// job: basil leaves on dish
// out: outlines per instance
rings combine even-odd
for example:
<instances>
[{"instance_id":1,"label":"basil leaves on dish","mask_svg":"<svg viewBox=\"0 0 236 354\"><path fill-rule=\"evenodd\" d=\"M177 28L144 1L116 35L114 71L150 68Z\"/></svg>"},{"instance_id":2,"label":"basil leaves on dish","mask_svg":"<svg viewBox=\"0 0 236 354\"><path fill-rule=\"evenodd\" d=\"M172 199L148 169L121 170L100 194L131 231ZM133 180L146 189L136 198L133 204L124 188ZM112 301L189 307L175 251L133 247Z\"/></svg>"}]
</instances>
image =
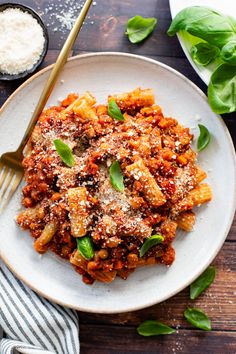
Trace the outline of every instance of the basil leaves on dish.
<instances>
[{"instance_id":1,"label":"basil leaves on dish","mask_svg":"<svg viewBox=\"0 0 236 354\"><path fill-rule=\"evenodd\" d=\"M211 285L214 280L216 272L215 268L212 266L210 266L190 285L190 299L194 300L206 289Z\"/></svg>"},{"instance_id":2,"label":"basil leaves on dish","mask_svg":"<svg viewBox=\"0 0 236 354\"><path fill-rule=\"evenodd\" d=\"M212 61L219 55L220 51L220 49L219 48L208 43L202 42L201 42L191 47L191 55L195 63L205 66L209 64Z\"/></svg>"},{"instance_id":3,"label":"basil leaves on dish","mask_svg":"<svg viewBox=\"0 0 236 354\"><path fill-rule=\"evenodd\" d=\"M217 67L211 77L208 89L208 101L213 111L219 114L230 113L236 111L236 26L236 20L229 16L224 15L206 7L200 6L192 6L184 9L177 14L173 20L167 32L169 36L174 36L178 31L183 31L182 34L188 34L188 41L195 44L191 50L191 54L194 61L199 65L207 65L214 60Z\"/></svg>"},{"instance_id":4,"label":"basil leaves on dish","mask_svg":"<svg viewBox=\"0 0 236 354\"><path fill-rule=\"evenodd\" d=\"M200 6L192 6L184 9L177 14L173 20L167 32L170 37L174 35L181 30L184 30L196 37L200 38L207 42L220 48L230 41L236 38L236 21L232 18L219 13L212 9L206 7Z\"/></svg>"},{"instance_id":5,"label":"basil leaves on dish","mask_svg":"<svg viewBox=\"0 0 236 354\"><path fill-rule=\"evenodd\" d=\"M108 106L108 112L109 116L116 120L120 121L124 121L124 117L114 98L113 98L109 101Z\"/></svg>"},{"instance_id":6,"label":"basil leaves on dish","mask_svg":"<svg viewBox=\"0 0 236 354\"><path fill-rule=\"evenodd\" d=\"M194 326L198 328L206 331L210 331L211 329L211 322L206 314L202 311L196 308L187 308L184 312L184 316L186 320Z\"/></svg>"},{"instance_id":7,"label":"basil leaves on dish","mask_svg":"<svg viewBox=\"0 0 236 354\"><path fill-rule=\"evenodd\" d=\"M175 332L175 329L172 328L158 321L154 320L147 320L142 323L141 323L137 329L138 334L142 335L143 336L151 336L162 335L171 334Z\"/></svg>"},{"instance_id":8,"label":"basil leaves on dish","mask_svg":"<svg viewBox=\"0 0 236 354\"><path fill-rule=\"evenodd\" d=\"M93 243L90 237L88 236L84 236L86 237L77 238L77 248L82 256L87 260L89 260L93 258L94 256L94 252Z\"/></svg>"},{"instance_id":9,"label":"basil leaves on dish","mask_svg":"<svg viewBox=\"0 0 236 354\"><path fill-rule=\"evenodd\" d=\"M225 63L219 66L212 74L208 88L208 98L210 105L214 112L219 113L217 114L230 113L236 111L236 66L229 65Z\"/></svg>"},{"instance_id":10,"label":"basil leaves on dish","mask_svg":"<svg viewBox=\"0 0 236 354\"><path fill-rule=\"evenodd\" d=\"M61 158L64 163L69 167L72 167L75 163L75 162L72 151L68 145L63 142L63 141L59 139L55 139L54 142L55 147L58 154Z\"/></svg>"},{"instance_id":11,"label":"basil leaves on dish","mask_svg":"<svg viewBox=\"0 0 236 354\"><path fill-rule=\"evenodd\" d=\"M155 18L144 18L141 16L138 16L138 15L134 17L129 19L127 25L127 29L126 33L131 43L138 43L142 41L150 35L153 31L157 23L157 19Z\"/></svg>"},{"instance_id":12,"label":"basil leaves on dish","mask_svg":"<svg viewBox=\"0 0 236 354\"><path fill-rule=\"evenodd\" d=\"M140 250L140 257L143 257L146 252L152 247L157 244L162 243L164 241L164 237L162 235L158 234L154 235L152 235L152 236L146 239L142 246Z\"/></svg>"},{"instance_id":13,"label":"basil leaves on dish","mask_svg":"<svg viewBox=\"0 0 236 354\"><path fill-rule=\"evenodd\" d=\"M200 134L198 138L197 145L198 151L201 151L207 147L209 143L211 138L209 130L203 125L202 124L198 124L199 130L200 130Z\"/></svg>"},{"instance_id":14,"label":"basil leaves on dish","mask_svg":"<svg viewBox=\"0 0 236 354\"><path fill-rule=\"evenodd\" d=\"M124 178L121 169L119 161L114 161L111 165L109 169L109 173L110 181L112 185L114 188L115 189L120 192L123 192L125 187L124 184L123 180Z\"/></svg>"},{"instance_id":15,"label":"basil leaves on dish","mask_svg":"<svg viewBox=\"0 0 236 354\"><path fill-rule=\"evenodd\" d=\"M220 54L220 58L225 62L231 65L236 65L236 39L233 40L225 44L223 48L221 50Z\"/></svg>"}]
</instances>

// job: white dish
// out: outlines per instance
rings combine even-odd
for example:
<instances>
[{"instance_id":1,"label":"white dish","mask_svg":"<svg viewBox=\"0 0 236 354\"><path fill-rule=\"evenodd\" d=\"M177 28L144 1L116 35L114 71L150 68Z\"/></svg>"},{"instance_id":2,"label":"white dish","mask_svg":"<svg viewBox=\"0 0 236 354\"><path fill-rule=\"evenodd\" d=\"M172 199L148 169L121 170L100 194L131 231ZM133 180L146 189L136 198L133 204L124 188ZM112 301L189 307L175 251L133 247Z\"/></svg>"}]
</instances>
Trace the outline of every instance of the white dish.
<instances>
[{"instance_id":1,"label":"white dish","mask_svg":"<svg viewBox=\"0 0 236 354\"><path fill-rule=\"evenodd\" d=\"M199 163L209 174L208 181L213 188L214 200L206 206L200 207L197 211L197 222L193 232L186 234L179 232L174 245L176 252L176 260L170 268L163 266L144 267L137 270L125 281L117 278L112 284L95 283L91 286L85 285L70 264L50 252L40 257L33 249L33 241L27 232L21 231L14 221L20 206L21 193L19 189L4 213L0 217L0 246L3 260L17 276L38 293L60 304L84 311L103 313L116 313L134 310L149 306L169 298L191 283L212 261L221 247L228 233L234 214L236 198L236 175L234 150L230 136L225 125L219 116L215 115L210 109L205 96L198 88L181 74L167 66L153 60L128 54L112 53L98 53L74 57L67 63L47 105L56 104L59 97L64 97L70 92L83 92L89 89L97 97L99 102L104 102L108 94L129 91L139 86L154 89L156 101L163 109L165 115L175 117L186 126L191 127L194 132L198 134L197 124L200 122L208 127L212 135L212 141L206 150L199 155ZM28 80L9 98L0 111L0 156L3 152L15 149L19 143L49 72L51 68L46 68Z\"/></svg>"},{"instance_id":2,"label":"white dish","mask_svg":"<svg viewBox=\"0 0 236 354\"><path fill-rule=\"evenodd\" d=\"M170 8L172 19L176 16L178 12L187 7L194 6L202 6L209 7L217 11L227 15L234 16L236 13L236 2L231 0L184 0L169 0ZM183 50L185 53L190 63L197 73L201 78L208 86L210 78L216 66L215 64L211 64L205 67L197 64L193 61L190 54L190 50L192 45L182 36L178 34L177 35Z\"/></svg>"}]
</instances>

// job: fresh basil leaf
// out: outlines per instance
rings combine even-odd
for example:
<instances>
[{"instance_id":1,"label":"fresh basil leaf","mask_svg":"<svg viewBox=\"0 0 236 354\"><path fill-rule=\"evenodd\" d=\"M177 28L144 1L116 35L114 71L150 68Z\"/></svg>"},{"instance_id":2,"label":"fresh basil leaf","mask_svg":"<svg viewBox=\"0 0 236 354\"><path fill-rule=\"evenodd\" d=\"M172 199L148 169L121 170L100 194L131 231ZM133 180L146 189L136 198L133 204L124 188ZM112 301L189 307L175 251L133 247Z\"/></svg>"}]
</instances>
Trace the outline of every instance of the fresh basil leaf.
<instances>
[{"instance_id":1,"label":"fresh basil leaf","mask_svg":"<svg viewBox=\"0 0 236 354\"><path fill-rule=\"evenodd\" d=\"M227 43L232 40L236 38L236 29L235 20L228 16L219 13L209 8L201 6L192 6L184 9L177 14L173 20L167 32L168 35L171 36L175 35L178 31L182 30L186 31L194 36L198 37L202 39L211 44L221 48Z\"/></svg>"},{"instance_id":2,"label":"fresh basil leaf","mask_svg":"<svg viewBox=\"0 0 236 354\"><path fill-rule=\"evenodd\" d=\"M141 16L136 16L134 17L129 19L128 21L126 34L127 34L129 39L131 43L138 43L142 41L150 35L153 31L157 23L157 19L155 18L144 18Z\"/></svg>"},{"instance_id":3,"label":"fresh basil leaf","mask_svg":"<svg viewBox=\"0 0 236 354\"><path fill-rule=\"evenodd\" d=\"M116 120L120 121L124 121L124 117L114 98L113 98L109 101L108 106L108 112L109 116L110 116Z\"/></svg>"},{"instance_id":4,"label":"fresh basil leaf","mask_svg":"<svg viewBox=\"0 0 236 354\"><path fill-rule=\"evenodd\" d=\"M203 125L202 124L198 124L199 130L200 130L200 134L198 138L197 145L198 151L201 151L207 147L210 141L211 137L211 136L208 129Z\"/></svg>"},{"instance_id":5,"label":"fresh basil leaf","mask_svg":"<svg viewBox=\"0 0 236 354\"><path fill-rule=\"evenodd\" d=\"M206 331L210 331L211 329L211 322L206 314L200 310L196 308L187 308L184 312L184 316L187 321L196 327Z\"/></svg>"},{"instance_id":6,"label":"fresh basil leaf","mask_svg":"<svg viewBox=\"0 0 236 354\"><path fill-rule=\"evenodd\" d=\"M138 334L139 334L143 336L151 336L162 335L171 334L175 332L176 331L172 328L158 321L154 320L147 320L143 322L142 322L137 329Z\"/></svg>"},{"instance_id":7,"label":"fresh basil leaf","mask_svg":"<svg viewBox=\"0 0 236 354\"><path fill-rule=\"evenodd\" d=\"M227 64L221 64L212 74L208 88L208 101L213 111L219 114L230 113L236 111L236 66L232 66Z\"/></svg>"},{"instance_id":8,"label":"fresh basil leaf","mask_svg":"<svg viewBox=\"0 0 236 354\"><path fill-rule=\"evenodd\" d=\"M190 285L190 299L194 300L206 289L211 285L214 280L216 272L214 267L212 266L210 266Z\"/></svg>"},{"instance_id":9,"label":"fresh basil leaf","mask_svg":"<svg viewBox=\"0 0 236 354\"><path fill-rule=\"evenodd\" d=\"M220 58L227 63L231 65L236 65L236 39L234 40L233 40L224 45L224 46L221 50L220 54Z\"/></svg>"},{"instance_id":10,"label":"fresh basil leaf","mask_svg":"<svg viewBox=\"0 0 236 354\"><path fill-rule=\"evenodd\" d=\"M89 260L93 258L94 256L94 252L93 243L90 237L88 236L84 236L86 237L77 238L77 248L82 256L87 260Z\"/></svg>"},{"instance_id":11,"label":"fresh basil leaf","mask_svg":"<svg viewBox=\"0 0 236 354\"><path fill-rule=\"evenodd\" d=\"M220 52L219 48L208 43L202 42L201 42L191 48L191 55L195 63L201 65L206 66L218 56Z\"/></svg>"},{"instance_id":12,"label":"fresh basil leaf","mask_svg":"<svg viewBox=\"0 0 236 354\"><path fill-rule=\"evenodd\" d=\"M111 183L114 188L115 189L120 192L123 192L125 187L124 184L123 179L123 175L121 170L120 163L117 161L116 161L112 163L109 169L109 174Z\"/></svg>"},{"instance_id":13,"label":"fresh basil leaf","mask_svg":"<svg viewBox=\"0 0 236 354\"><path fill-rule=\"evenodd\" d=\"M146 252L152 247L157 244L162 243L164 241L164 237L159 234L155 234L157 235L152 235L152 236L146 239L142 246L140 250L140 257L143 257Z\"/></svg>"},{"instance_id":14,"label":"fresh basil leaf","mask_svg":"<svg viewBox=\"0 0 236 354\"><path fill-rule=\"evenodd\" d=\"M75 163L75 162L72 151L68 145L63 142L63 141L59 139L55 139L54 142L55 147L58 154L61 158L64 163L69 167L72 167Z\"/></svg>"}]
</instances>

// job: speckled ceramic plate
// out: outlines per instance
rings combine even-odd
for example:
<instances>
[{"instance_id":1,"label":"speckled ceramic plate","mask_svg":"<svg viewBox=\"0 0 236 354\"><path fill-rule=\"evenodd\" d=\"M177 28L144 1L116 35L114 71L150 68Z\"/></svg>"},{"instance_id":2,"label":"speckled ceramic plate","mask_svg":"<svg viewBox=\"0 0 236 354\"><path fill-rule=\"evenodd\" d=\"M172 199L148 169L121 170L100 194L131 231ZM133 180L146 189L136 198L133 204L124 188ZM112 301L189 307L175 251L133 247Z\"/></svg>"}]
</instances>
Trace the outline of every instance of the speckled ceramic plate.
<instances>
[{"instance_id":1,"label":"speckled ceramic plate","mask_svg":"<svg viewBox=\"0 0 236 354\"><path fill-rule=\"evenodd\" d=\"M194 6L202 6L209 7L217 11L227 15L234 16L236 13L236 2L232 0L185 0L169 0L170 7L172 19L176 16L178 12L187 7ZM192 60L190 53L191 48L191 44L185 37L178 34L178 38L183 49L190 63L202 80L208 85L212 74L216 67L215 63L210 64L205 67L197 64Z\"/></svg>"},{"instance_id":2,"label":"speckled ceramic plate","mask_svg":"<svg viewBox=\"0 0 236 354\"><path fill-rule=\"evenodd\" d=\"M165 115L175 117L183 124L191 128L192 132L198 134L197 125L200 122L207 126L212 134L212 142L199 156L199 163L209 174L208 181L213 188L214 200L210 203L197 209L197 220L193 233L178 233L174 245L176 252L176 260L170 268L159 265L137 269L127 280L117 279L112 284L104 284L96 282L91 286L85 285L69 263L49 252L41 256L34 251L32 239L27 232L22 232L14 221L20 207L21 192L20 188L0 219L0 243L2 258L15 274L38 293L55 302L84 311L104 313L112 313L130 311L149 306L169 298L191 283L210 263L220 249L228 232L234 215L236 191L235 161L233 145L226 127L221 118L213 113L209 107L205 95L190 81L172 68L153 60L128 54L112 53L99 53L75 57L69 60L47 105L56 104L59 97L64 97L70 92L83 92L89 89L98 99L99 103L105 102L107 95L132 90L138 86L154 89L156 101L163 109ZM46 79L50 71L50 67L43 70L28 80L9 98L0 111L0 154L16 148L22 136Z\"/></svg>"}]
</instances>

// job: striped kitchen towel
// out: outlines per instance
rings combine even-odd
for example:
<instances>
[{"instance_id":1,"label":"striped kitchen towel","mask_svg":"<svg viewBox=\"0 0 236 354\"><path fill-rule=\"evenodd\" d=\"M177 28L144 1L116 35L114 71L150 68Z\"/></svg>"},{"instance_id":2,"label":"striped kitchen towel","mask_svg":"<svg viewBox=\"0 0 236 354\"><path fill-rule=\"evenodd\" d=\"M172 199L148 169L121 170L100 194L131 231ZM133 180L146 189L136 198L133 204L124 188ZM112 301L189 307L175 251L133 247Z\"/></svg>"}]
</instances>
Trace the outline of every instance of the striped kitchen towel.
<instances>
[{"instance_id":1,"label":"striped kitchen towel","mask_svg":"<svg viewBox=\"0 0 236 354\"><path fill-rule=\"evenodd\" d=\"M3 338L0 343L0 354L6 354L20 353L29 354L79 354L79 333L77 312L60 306L50 302L36 294L15 277L4 264L0 263L1 267L0 272L0 306L1 310L0 317L0 326L4 332L6 338Z\"/></svg>"}]
</instances>

